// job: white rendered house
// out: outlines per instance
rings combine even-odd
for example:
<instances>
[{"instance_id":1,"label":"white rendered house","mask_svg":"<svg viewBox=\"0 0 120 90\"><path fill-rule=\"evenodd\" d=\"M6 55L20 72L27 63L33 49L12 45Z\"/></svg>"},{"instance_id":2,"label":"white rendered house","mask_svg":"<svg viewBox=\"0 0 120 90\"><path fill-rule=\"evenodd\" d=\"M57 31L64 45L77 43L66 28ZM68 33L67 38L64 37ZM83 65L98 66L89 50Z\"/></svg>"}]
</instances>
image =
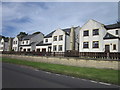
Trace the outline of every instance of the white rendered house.
<instances>
[{"instance_id":1,"label":"white rendered house","mask_svg":"<svg viewBox=\"0 0 120 90\"><path fill-rule=\"evenodd\" d=\"M80 37L79 35L79 41L80 43L79 48L79 52L103 52L107 51L114 52L119 52L119 48L117 48L117 46L120 46L119 42L120 43L119 35L120 37L119 30L118 28L114 26L114 28L112 29L110 29L111 25L107 26L106 27L103 23L102 25L101 23L94 20L90 20L82 26L79 33ZM112 47L116 47L116 49L116 51L111 49ZM117 30L118 34L117 36L115 33L117 28L118 32ZM108 46L111 44L112 45L113 45L115 46L110 47L112 46ZM110 37L110 38L107 38L109 35ZM111 38L111 37L114 37L114 39ZM116 46L115 45L116 44Z\"/></svg>"},{"instance_id":2,"label":"white rendered house","mask_svg":"<svg viewBox=\"0 0 120 90\"><path fill-rule=\"evenodd\" d=\"M42 41L36 45L36 50L34 51L41 52L51 52L52 46L52 35L54 32L54 31L50 33L44 37L43 41Z\"/></svg>"},{"instance_id":3,"label":"white rendered house","mask_svg":"<svg viewBox=\"0 0 120 90\"><path fill-rule=\"evenodd\" d=\"M0 41L0 51L8 51L8 39L2 38Z\"/></svg>"},{"instance_id":4,"label":"white rendered house","mask_svg":"<svg viewBox=\"0 0 120 90\"><path fill-rule=\"evenodd\" d=\"M36 44L37 44L42 41L43 41L43 39L44 35L41 33L37 34L34 34L28 35L22 38L22 40L20 44L20 48L19 46L20 51L24 51L27 52L31 51L35 51Z\"/></svg>"},{"instance_id":5,"label":"white rendered house","mask_svg":"<svg viewBox=\"0 0 120 90\"><path fill-rule=\"evenodd\" d=\"M76 38L74 37L79 35L78 31L79 33L79 27L73 27L71 28L63 29L59 29L55 30L55 31L52 36L52 52L66 52L68 50L77 50L77 45L79 45L75 43L77 43L77 40L75 40Z\"/></svg>"}]
</instances>

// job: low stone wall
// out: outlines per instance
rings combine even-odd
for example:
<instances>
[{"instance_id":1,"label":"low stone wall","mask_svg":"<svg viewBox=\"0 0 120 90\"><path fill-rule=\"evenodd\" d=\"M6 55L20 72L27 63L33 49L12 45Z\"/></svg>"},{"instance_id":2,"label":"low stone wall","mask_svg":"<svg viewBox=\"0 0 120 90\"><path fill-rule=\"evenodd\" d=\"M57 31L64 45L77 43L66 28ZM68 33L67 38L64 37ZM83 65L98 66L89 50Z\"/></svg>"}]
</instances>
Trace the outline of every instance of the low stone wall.
<instances>
[{"instance_id":1,"label":"low stone wall","mask_svg":"<svg viewBox=\"0 0 120 90\"><path fill-rule=\"evenodd\" d=\"M100 68L111 69L120 70L118 67L120 66L118 66L120 62L118 61L113 61L109 60L111 61L107 60L90 60L86 59L88 60L76 58L59 57L45 57L41 56L43 57L39 56L32 56L18 55L8 55L4 54L3 56L2 54L2 57L6 57L18 59L31 61L40 62L50 63L57 64L67 65L72 66L83 67L87 67Z\"/></svg>"}]
</instances>

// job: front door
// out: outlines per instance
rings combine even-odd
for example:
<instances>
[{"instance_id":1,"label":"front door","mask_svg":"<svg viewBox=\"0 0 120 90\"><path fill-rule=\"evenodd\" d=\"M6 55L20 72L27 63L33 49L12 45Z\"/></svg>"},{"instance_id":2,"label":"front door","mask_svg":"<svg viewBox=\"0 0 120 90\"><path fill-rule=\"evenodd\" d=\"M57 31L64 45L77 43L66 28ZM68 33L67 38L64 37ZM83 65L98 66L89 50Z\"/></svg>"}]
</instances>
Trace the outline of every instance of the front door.
<instances>
[{"instance_id":1,"label":"front door","mask_svg":"<svg viewBox=\"0 0 120 90\"><path fill-rule=\"evenodd\" d=\"M42 52L46 52L46 48L44 48L43 47Z\"/></svg>"},{"instance_id":2,"label":"front door","mask_svg":"<svg viewBox=\"0 0 120 90\"><path fill-rule=\"evenodd\" d=\"M105 45L105 52L110 52L110 45Z\"/></svg>"}]
</instances>

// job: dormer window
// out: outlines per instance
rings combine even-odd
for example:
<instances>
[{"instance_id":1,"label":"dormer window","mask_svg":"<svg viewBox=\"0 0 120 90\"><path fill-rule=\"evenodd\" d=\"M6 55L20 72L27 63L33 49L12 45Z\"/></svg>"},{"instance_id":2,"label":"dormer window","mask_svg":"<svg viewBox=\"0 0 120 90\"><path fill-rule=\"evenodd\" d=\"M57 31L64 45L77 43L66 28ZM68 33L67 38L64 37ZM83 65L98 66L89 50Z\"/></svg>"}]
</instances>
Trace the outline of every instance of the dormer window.
<instances>
[{"instance_id":1,"label":"dormer window","mask_svg":"<svg viewBox=\"0 0 120 90\"><path fill-rule=\"evenodd\" d=\"M45 39L45 42L48 42L48 39Z\"/></svg>"},{"instance_id":2,"label":"dormer window","mask_svg":"<svg viewBox=\"0 0 120 90\"><path fill-rule=\"evenodd\" d=\"M57 36L54 36L53 41L57 41Z\"/></svg>"},{"instance_id":3,"label":"dormer window","mask_svg":"<svg viewBox=\"0 0 120 90\"><path fill-rule=\"evenodd\" d=\"M99 35L99 29L94 29L93 32L93 37L95 35Z\"/></svg>"},{"instance_id":4,"label":"dormer window","mask_svg":"<svg viewBox=\"0 0 120 90\"><path fill-rule=\"evenodd\" d=\"M116 35L118 35L118 30L116 30Z\"/></svg>"}]
</instances>

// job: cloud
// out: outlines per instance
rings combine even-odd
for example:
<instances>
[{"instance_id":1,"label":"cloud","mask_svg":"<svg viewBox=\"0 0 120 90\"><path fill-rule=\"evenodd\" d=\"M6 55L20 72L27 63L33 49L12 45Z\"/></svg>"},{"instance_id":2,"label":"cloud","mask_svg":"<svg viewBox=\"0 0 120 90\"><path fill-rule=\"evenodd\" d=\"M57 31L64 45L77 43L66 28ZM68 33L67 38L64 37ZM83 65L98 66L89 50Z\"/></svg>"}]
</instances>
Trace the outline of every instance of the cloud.
<instances>
[{"instance_id":1,"label":"cloud","mask_svg":"<svg viewBox=\"0 0 120 90\"><path fill-rule=\"evenodd\" d=\"M92 19L98 20L100 22L104 24L108 24L115 23L117 19L117 7L118 9L117 3L108 3L100 2L102 3L95 2L97 3L91 2L78 2L80 3L72 2L3 2L2 9L3 21L2 19L3 27L3 35L10 36L16 36L20 31L24 31L28 33L32 33L38 31L40 31L45 34L49 33L54 30L58 28L65 28L73 26L82 26L87 20ZM12 31L12 32L9 31L13 30Z\"/></svg>"}]
</instances>

